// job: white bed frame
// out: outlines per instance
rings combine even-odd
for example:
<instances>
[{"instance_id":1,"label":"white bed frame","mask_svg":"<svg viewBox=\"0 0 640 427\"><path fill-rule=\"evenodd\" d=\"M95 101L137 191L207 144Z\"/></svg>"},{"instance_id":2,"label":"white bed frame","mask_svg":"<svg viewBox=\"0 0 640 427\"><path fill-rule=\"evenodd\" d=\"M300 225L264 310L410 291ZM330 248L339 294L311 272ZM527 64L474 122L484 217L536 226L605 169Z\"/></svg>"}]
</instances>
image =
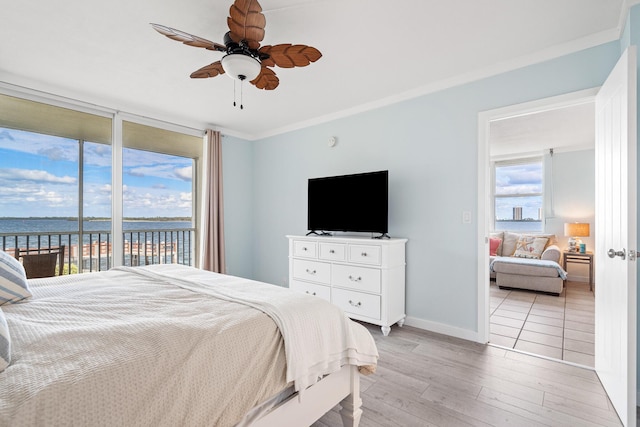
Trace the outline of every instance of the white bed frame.
<instances>
[{"instance_id":1,"label":"white bed frame","mask_svg":"<svg viewBox=\"0 0 640 427\"><path fill-rule=\"evenodd\" d=\"M302 395L295 394L254 422L251 427L293 427L308 426L312 424L340 402L342 408L340 412L344 427L358 427L362 413L360 393L359 374L357 366L353 365L345 365L338 371L325 377L317 383L305 390Z\"/></svg>"}]
</instances>

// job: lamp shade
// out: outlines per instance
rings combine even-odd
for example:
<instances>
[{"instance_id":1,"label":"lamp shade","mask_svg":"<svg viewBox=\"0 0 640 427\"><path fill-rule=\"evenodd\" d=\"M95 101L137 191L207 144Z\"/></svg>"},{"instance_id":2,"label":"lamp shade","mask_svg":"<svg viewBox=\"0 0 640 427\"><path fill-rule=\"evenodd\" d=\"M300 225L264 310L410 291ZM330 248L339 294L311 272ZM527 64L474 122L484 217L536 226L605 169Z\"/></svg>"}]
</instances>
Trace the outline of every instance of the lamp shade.
<instances>
[{"instance_id":1,"label":"lamp shade","mask_svg":"<svg viewBox=\"0 0 640 427\"><path fill-rule=\"evenodd\" d=\"M590 236L590 223L564 223L564 235L571 237L586 237Z\"/></svg>"},{"instance_id":2,"label":"lamp shade","mask_svg":"<svg viewBox=\"0 0 640 427\"><path fill-rule=\"evenodd\" d=\"M222 66L228 76L235 79L242 80L246 80L250 81L256 78L259 74L261 70L261 65L259 61L249 55L241 54L230 54L223 57L221 61Z\"/></svg>"}]
</instances>

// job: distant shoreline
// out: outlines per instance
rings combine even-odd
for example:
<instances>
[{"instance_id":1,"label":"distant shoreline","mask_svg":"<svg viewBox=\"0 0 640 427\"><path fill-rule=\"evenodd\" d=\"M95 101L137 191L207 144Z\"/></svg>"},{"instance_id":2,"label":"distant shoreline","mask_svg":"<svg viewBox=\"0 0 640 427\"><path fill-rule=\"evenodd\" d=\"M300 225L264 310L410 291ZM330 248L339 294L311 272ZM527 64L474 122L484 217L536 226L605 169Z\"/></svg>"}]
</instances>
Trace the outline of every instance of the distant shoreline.
<instances>
[{"instance_id":1,"label":"distant shoreline","mask_svg":"<svg viewBox=\"0 0 640 427\"><path fill-rule=\"evenodd\" d=\"M130 222L191 222L192 218L176 217L169 218L159 217L145 218L141 217L134 218L123 218L123 221ZM78 221L78 218L70 217L0 217L0 220L55 220L74 221ZM86 221L93 222L104 221L111 221L111 218L106 218L88 217L83 220Z\"/></svg>"}]
</instances>

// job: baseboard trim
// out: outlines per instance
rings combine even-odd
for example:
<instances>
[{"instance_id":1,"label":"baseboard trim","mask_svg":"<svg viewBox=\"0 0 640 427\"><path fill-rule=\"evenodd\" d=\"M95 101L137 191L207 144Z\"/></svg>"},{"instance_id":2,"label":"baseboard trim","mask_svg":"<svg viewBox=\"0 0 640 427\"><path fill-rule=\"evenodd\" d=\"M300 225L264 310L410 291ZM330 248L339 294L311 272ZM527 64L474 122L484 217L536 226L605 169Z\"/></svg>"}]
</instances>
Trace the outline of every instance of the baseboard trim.
<instances>
[{"instance_id":1,"label":"baseboard trim","mask_svg":"<svg viewBox=\"0 0 640 427\"><path fill-rule=\"evenodd\" d=\"M567 276L567 280L570 281L579 282L583 282L588 283L589 281L589 277L587 276L583 276L568 274Z\"/></svg>"},{"instance_id":2,"label":"baseboard trim","mask_svg":"<svg viewBox=\"0 0 640 427\"><path fill-rule=\"evenodd\" d=\"M414 327L428 331L463 339L476 342L480 342L478 332L465 329L441 323L418 318L409 316L405 320L406 325Z\"/></svg>"}]
</instances>

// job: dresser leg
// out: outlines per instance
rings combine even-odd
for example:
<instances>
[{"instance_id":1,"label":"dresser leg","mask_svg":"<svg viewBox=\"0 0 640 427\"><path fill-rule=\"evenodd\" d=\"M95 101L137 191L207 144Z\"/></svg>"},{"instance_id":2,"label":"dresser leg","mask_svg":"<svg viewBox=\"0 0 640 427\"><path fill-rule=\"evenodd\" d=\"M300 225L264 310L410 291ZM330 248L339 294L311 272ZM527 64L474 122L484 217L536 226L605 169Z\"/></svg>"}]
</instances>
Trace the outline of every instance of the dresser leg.
<instances>
[{"instance_id":1,"label":"dresser leg","mask_svg":"<svg viewBox=\"0 0 640 427\"><path fill-rule=\"evenodd\" d=\"M397 323L398 326L401 327L404 325L405 321L405 317L404 317L400 319Z\"/></svg>"},{"instance_id":2,"label":"dresser leg","mask_svg":"<svg viewBox=\"0 0 640 427\"><path fill-rule=\"evenodd\" d=\"M390 332L391 328L390 326L382 326L381 329L384 336L388 336Z\"/></svg>"}]
</instances>

